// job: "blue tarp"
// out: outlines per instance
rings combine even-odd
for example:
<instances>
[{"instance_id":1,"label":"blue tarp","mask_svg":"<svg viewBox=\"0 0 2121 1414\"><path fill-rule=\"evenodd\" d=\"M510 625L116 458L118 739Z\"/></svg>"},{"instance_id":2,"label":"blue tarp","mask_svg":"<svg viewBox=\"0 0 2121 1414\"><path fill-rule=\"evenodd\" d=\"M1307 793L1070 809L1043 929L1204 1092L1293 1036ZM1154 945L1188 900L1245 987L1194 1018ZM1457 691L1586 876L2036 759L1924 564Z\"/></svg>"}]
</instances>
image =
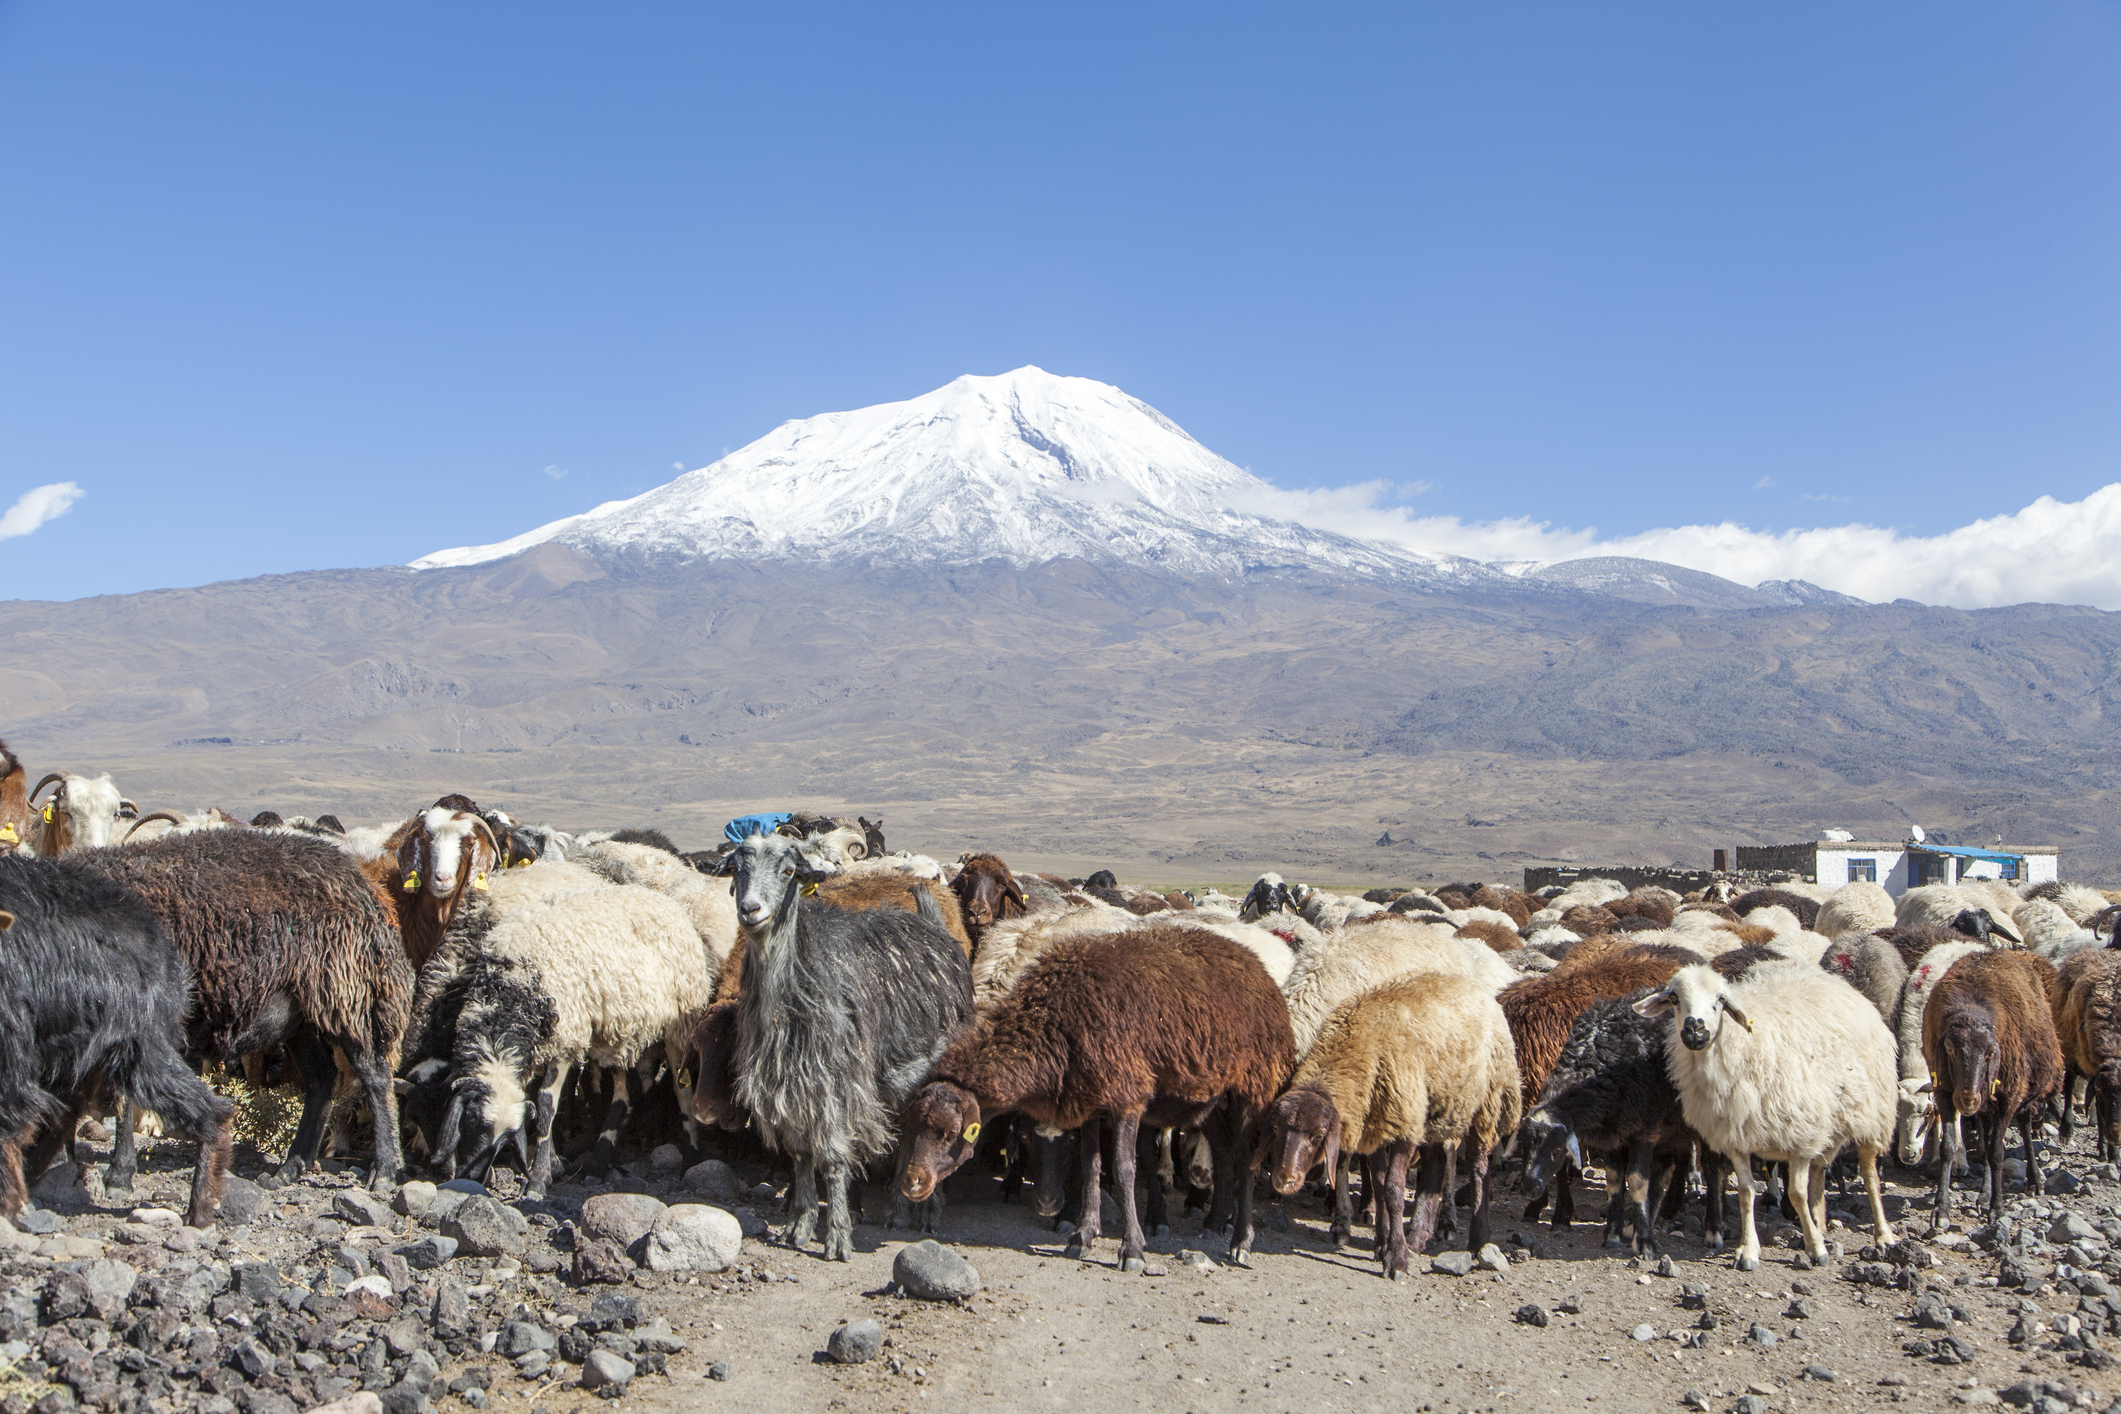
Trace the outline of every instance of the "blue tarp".
<instances>
[{"instance_id":1,"label":"blue tarp","mask_svg":"<svg viewBox=\"0 0 2121 1414\"><path fill-rule=\"evenodd\" d=\"M772 812L747 815L731 820L725 826L725 836L730 841L737 842L751 835L772 832L792 817L788 812Z\"/></svg>"},{"instance_id":2,"label":"blue tarp","mask_svg":"<svg viewBox=\"0 0 2121 1414\"><path fill-rule=\"evenodd\" d=\"M1990 849L1941 845L1924 842L1908 846L1911 850L2000 863L2023 862L2024 855Z\"/></svg>"}]
</instances>

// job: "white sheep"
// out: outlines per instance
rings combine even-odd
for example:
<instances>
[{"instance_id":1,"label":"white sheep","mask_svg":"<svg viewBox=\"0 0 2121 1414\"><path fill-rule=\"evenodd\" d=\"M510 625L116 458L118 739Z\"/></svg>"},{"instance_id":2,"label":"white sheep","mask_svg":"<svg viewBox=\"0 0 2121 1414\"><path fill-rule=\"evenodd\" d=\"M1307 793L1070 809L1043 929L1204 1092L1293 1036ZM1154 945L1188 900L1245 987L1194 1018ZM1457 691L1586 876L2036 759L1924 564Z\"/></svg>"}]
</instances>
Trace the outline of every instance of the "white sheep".
<instances>
[{"instance_id":1,"label":"white sheep","mask_svg":"<svg viewBox=\"0 0 2121 1414\"><path fill-rule=\"evenodd\" d=\"M2096 936L2070 915L2060 903L2043 897L2020 903L2010 920L2028 948L2056 964L2070 953L2099 946Z\"/></svg>"},{"instance_id":2,"label":"white sheep","mask_svg":"<svg viewBox=\"0 0 2121 1414\"><path fill-rule=\"evenodd\" d=\"M1813 926L1815 931L1836 941L1844 934L1852 931L1871 932L1895 926L1896 910L1892 896L1878 883L1856 880L1835 891L1823 904Z\"/></svg>"},{"instance_id":3,"label":"white sheep","mask_svg":"<svg viewBox=\"0 0 2121 1414\"><path fill-rule=\"evenodd\" d=\"M1882 1203L1876 1160L1891 1141L1895 1110L1894 1039L1869 1002L1845 983L1812 965L1790 961L1764 963L1729 983L1707 964L1682 968L1665 987L1635 1005L1639 1015L1667 1017L1666 1063L1688 1124L1731 1163L1741 1194L1743 1233L1736 1264L1741 1271L1757 1269L1761 1249L1754 1218L1753 1156L1786 1163L1808 1254L1815 1263L1825 1262L1825 1170L1842 1146L1854 1142L1871 1203L1875 1238L1882 1246L1895 1240Z\"/></svg>"},{"instance_id":4,"label":"white sheep","mask_svg":"<svg viewBox=\"0 0 2121 1414\"><path fill-rule=\"evenodd\" d=\"M1998 913L1993 899L1985 892L1954 885L1925 885L1906 891L1897 903L1894 925L1902 929L1925 926L1949 930L1962 912L1985 909L1997 917L2008 917L2008 910Z\"/></svg>"},{"instance_id":5,"label":"white sheep","mask_svg":"<svg viewBox=\"0 0 2121 1414\"><path fill-rule=\"evenodd\" d=\"M703 875L681 858L654 846L605 840L575 847L571 861L616 883L642 885L675 900L687 911L707 953L710 972L719 976L734 947L738 932L737 908L726 884Z\"/></svg>"},{"instance_id":6,"label":"white sheep","mask_svg":"<svg viewBox=\"0 0 2121 1414\"><path fill-rule=\"evenodd\" d=\"M1404 917L1369 921L1328 934L1318 946L1302 950L1281 989L1288 1004L1298 1060L1306 1054L1330 1014L1344 1002L1401 974L1417 971L1473 976L1472 953L1447 925L1423 924Z\"/></svg>"},{"instance_id":7,"label":"white sheep","mask_svg":"<svg viewBox=\"0 0 2121 1414\"><path fill-rule=\"evenodd\" d=\"M2111 906L2111 901L2099 891L2080 884L2044 881L2020 885L2017 892L2023 900L2046 899L2053 902L2076 923L2084 925Z\"/></svg>"}]
</instances>

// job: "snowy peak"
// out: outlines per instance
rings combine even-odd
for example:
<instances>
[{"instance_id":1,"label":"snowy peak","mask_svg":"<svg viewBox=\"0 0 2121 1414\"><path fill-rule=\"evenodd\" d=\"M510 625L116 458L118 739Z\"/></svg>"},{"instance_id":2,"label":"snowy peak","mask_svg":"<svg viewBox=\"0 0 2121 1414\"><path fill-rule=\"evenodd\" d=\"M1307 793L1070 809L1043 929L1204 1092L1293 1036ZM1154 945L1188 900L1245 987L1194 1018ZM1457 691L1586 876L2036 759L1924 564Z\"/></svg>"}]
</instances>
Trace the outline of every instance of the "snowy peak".
<instances>
[{"instance_id":1,"label":"snowy peak","mask_svg":"<svg viewBox=\"0 0 2121 1414\"><path fill-rule=\"evenodd\" d=\"M1255 568L1299 565L1391 575L1487 575L1468 564L1322 532L1234 509L1273 488L1207 449L1157 410L1110 385L1024 367L995 377L966 376L918 398L788 422L722 460L628 501L611 502L498 543L440 551L413 562L417 570L481 564L555 541L594 556L621 554L658 559L803 558L942 564L1001 559L1024 566L1068 557L1135 564L1171 572L1233 576Z\"/></svg>"}]
</instances>

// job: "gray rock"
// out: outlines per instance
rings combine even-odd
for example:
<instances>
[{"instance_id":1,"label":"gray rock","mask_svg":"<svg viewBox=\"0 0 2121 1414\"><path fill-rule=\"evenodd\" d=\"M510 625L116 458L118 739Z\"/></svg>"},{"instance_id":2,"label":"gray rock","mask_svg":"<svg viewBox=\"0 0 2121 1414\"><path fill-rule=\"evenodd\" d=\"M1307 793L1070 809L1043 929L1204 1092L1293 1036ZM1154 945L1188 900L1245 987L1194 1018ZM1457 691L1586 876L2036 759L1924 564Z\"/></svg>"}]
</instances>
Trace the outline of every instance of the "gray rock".
<instances>
[{"instance_id":1,"label":"gray rock","mask_svg":"<svg viewBox=\"0 0 2121 1414\"><path fill-rule=\"evenodd\" d=\"M469 1327L470 1309L467 1293L455 1282L445 1277L438 1281L429 1318L438 1336L446 1340L461 1337Z\"/></svg>"},{"instance_id":2,"label":"gray rock","mask_svg":"<svg viewBox=\"0 0 2121 1414\"><path fill-rule=\"evenodd\" d=\"M722 1161L710 1159L696 1165L685 1172L684 1179L687 1186L719 1204L732 1205L739 1203L744 1197L742 1188L730 1167Z\"/></svg>"},{"instance_id":3,"label":"gray rock","mask_svg":"<svg viewBox=\"0 0 2121 1414\"><path fill-rule=\"evenodd\" d=\"M400 1185L392 1200L392 1207L399 1213L414 1219L424 1216L435 1203L438 1191L437 1184L425 1181L416 1180Z\"/></svg>"},{"instance_id":4,"label":"gray rock","mask_svg":"<svg viewBox=\"0 0 2121 1414\"><path fill-rule=\"evenodd\" d=\"M608 1331L631 1330L641 1322L641 1310L637 1298L620 1293L599 1294L593 1301L586 1322L592 1331Z\"/></svg>"},{"instance_id":5,"label":"gray rock","mask_svg":"<svg viewBox=\"0 0 2121 1414\"><path fill-rule=\"evenodd\" d=\"M675 1334L666 1318L658 1317L637 1327L633 1333L633 1338L639 1347L656 1353L669 1354L683 1353L687 1343Z\"/></svg>"},{"instance_id":6,"label":"gray rock","mask_svg":"<svg viewBox=\"0 0 2121 1414\"><path fill-rule=\"evenodd\" d=\"M85 1284L88 1310L98 1319L108 1322L116 1319L124 1310L137 1282L138 1270L126 1263L111 1259L98 1259L84 1261L78 1270Z\"/></svg>"},{"instance_id":7,"label":"gray rock","mask_svg":"<svg viewBox=\"0 0 2121 1414\"><path fill-rule=\"evenodd\" d=\"M361 1391L311 1407L310 1414L382 1414L381 1400L374 1392Z\"/></svg>"},{"instance_id":8,"label":"gray rock","mask_svg":"<svg viewBox=\"0 0 2121 1414\"><path fill-rule=\"evenodd\" d=\"M1769 1408L1767 1400L1760 1396L1748 1394L1739 1398L1733 1406L1733 1414L1768 1414Z\"/></svg>"},{"instance_id":9,"label":"gray rock","mask_svg":"<svg viewBox=\"0 0 2121 1414\"><path fill-rule=\"evenodd\" d=\"M1654 1275L1668 1278L1676 1276L1677 1272L1676 1266L1671 1256L1665 1255L1660 1257L1653 1271Z\"/></svg>"},{"instance_id":10,"label":"gray rock","mask_svg":"<svg viewBox=\"0 0 2121 1414\"><path fill-rule=\"evenodd\" d=\"M515 1364L519 1378L530 1380L541 1379L552 1366L552 1357L549 1351L537 1350L516 1358Z\"/></svg>"},{"instance_id":11,"label":"gray rock","mask_svg":"<svg viewBox=\"0 0 2121 1414\"><path fill-rule=\"evenodd\" d=\"M62 1223L58 1215L45 1208L25 1207L21 1213L12 1218L13 1225L22 1232L37 1236L48 1236L58 1233Z\"/></svg>"},{"instance_id":12,"label":"gray rock","mask_svg":"<svg viewBox=\"0 0 2121 1414\"><path fill-rule=\"evenodd\" d=\"M981 1279L977 1269L952 1249L930 1239L903 1247L894 1259L892 1277L905 1294L921 1300L944 1301L969 1299L981 1289Z\"/></svg>"},{"instance_id":13,"label":"gray rock","mask_svg":"<svg viewBox=\"0 0 2121 1414\"><path fill-rule=\"evenodd\" d=\"M1838 1382L1838 1374L1834 1369L1818 1364L1812 1364L1806 1366L1802 1372L1802 1377L1808 1380L1816 1382Z\"/></svg>"},{"instance_id":14,"label":"gray rock","mask_svg":"<svg viewBox=\"0 0 2121 1414\"><path fill-rule=\"evenodd\" d=\"M436 1234L398 1248L397 1253L410 1267L420 1270L431 1270L441 1267L456 1256L459 1244L455 1238Z\"/></svg>"},{"instance_id":15,"label":"gray rock","mask_svg":"<svg viewBox=\"0 0 2121 1414\"><path fill-rule=\"evenodd\" d=\"M2085 1218L2074 1212L2066 1212L2047 1229L2046 1240L2061 1245L2097 1240L2101 1237L2100 1231Z\"/></svg>"},{"instance_id":16,"label":"gray rock","mask_svg":"<svg viewBox=\"0 0 2121 1414\"><path fill-rule=\"evenodd\" d=\"M526 1249L527 1220L489 1197L473 1195L465 1198L442 1222L443 1234L456 1240L459 1251L468 1256L489 1258L521 1256Z\"/></svg>"},{"instance_id":17,"label":"gray rock","mask_svg":"<svg viewBox=\"0 0 2121 1414\"><path fill-rule=\"evenodd\" d=\"M1772 1348L1781 1338L1778 1333L1762 1325L1755 1323L1750 1328L1747 1337L1762 1349Z\"/></svg>"},{"instance_id":18,"label":"gray rock","mask_svg":"<svg viewBox=\"0 0 2121 1414\"><path fill-rule=\"evenodd\" d=\"M338 1191L333 1198L333 1211L347 1221L356 1225L374 1226L389 1230L392 1224L392 1217L388 1206L363 1190L357 1188Z\"/></svg>"},{"instance_id":19,"label":"gray rock","mask_svg":"<svg viewBox=\"0 0 2121 1414\"><path fill-rule=\"evenodd\" d=\"M1632 1339L1639 1343L1645 1343L1655 1340L1658 1333L1655 1327L1648 1323L1642 1323L1634 1327L1630 1333Z\"/></svg>"},{"instance_id":20,"label":"gray rock","mask_svg":"<svg viewBox=\"0 0 2121 1414\"><path fill-rule=\"evenodd\" d=\"M596 1283L623 1284L631 1279L634 1268L624 1249L614 1242L607 1240L592 1240L585 1237L578 1240L573 1254L572 1273L577 1286Z\"/></svg>"},{"instance_id":21,"label":"gray rock","mask_svg":"<svg viewBox=\"0 0 2121 1414\"><path fill-rule=\"evenodd\" d=\"M665 1144L655 1147L649 1157L649 1165L652 1172L663 1174L675 1173L683 1168L683 1155L677 1146L672 1144Z\"/></svg>"},{"instance_id":22,"label":"gray rock","mask_svg":"<svg viewBox=\"0 0 2121 1414\"><path fill-rule=\"evenodd\" d=\"M380 1333L392 1358L403 1358L425 1347L425 1334L420 1321L413 1316L403 1316L388 1324Z\"/></svg>"},{"instance_id":23,"label":"gray rock","mask_svg":"<svg viewBox=\"0 0 2121 1414\"><path fill-rule=\"evenodd\" d=\"M434 1355L426 1349L418 1349L411 1354L407 1361L404 1379L425 1392L429 1392L440 1375L439 1364Z\"/></svg>"},{"instance_id":24,"label":"gray rock","mask_svg":"<svg viewBox=\"0 0 2121 1414\"><path fill-rule=\"evenodd\" d=\"M2065 1170L2058 1169L2047 1177L2042 1190L2049 1195L2070 1195L2081 1191L2083 1183L2077 1176Z\"/></svg>"},{"instance_id":25,"label":"gray rock","mask_svg":"<svg viewBox=\"0 0 2121 1414\"><path fill-rule=\"evenodd\" d=\"M1682 1309L1693 1310L1706 1310L1708 1290L1703 1284L1690 1282L1682 1285L1680 1289L1680 1305Z\"/></svg>"},{"instance_id":26,"label":"gray rock","mask_svg":"<svg viewBox=\"0 0 2121 1414\"><path fill-rule=\"evenodd\" d=\"M598 1349L591 1352L583 1364L581 1383L584 1388L600 1390L612 1385L622 1390L636 1373L636 1366L610 1350Z\"/></svg>"},{"instance_id":27,"label":"gray rock","mask_svg":"<svg viewBox=\"0 0 2121 1414\"><path fill-rule=\"evenodd\" d=\"M1467 1276L1473 1269L1475 1260L1472 1253L1464 1251L1446 1251L1433 1258L1429 1267L1432 1272L1458 1277Z\"/></svg>"},{"instance_id":28,"label":"gray rock","mask_svg":"<svg viewBox=\"0 0 2121 1414\"><path fill-rule=\"evenodd\" d=\"M425 1391L407 1380L391 1386L378 1393L385 1414L424 1414L431 1408Z\"/></svg>"},{"instance_id":29,"label":"gray rock","mask_svg":"<svg viewBox=\"0 0 2121 1414\"><path fill-rule=\"evenodd\" d=\"M1784 1314L1786 1318L1798 1320L1811 1319L1814 1314L1810 1299L1803 1297L1796 1297L1789 1304Z\"/></svg>"},{"instance_id":30,"label":"gray rock","mask_svg":"<svg viewBox=\"0 0 2121 1414\"><path fill-rule=\"evenodd\" d=\"M769 1230L767 1222L748 1205L733 1210L746 1238L757 1238L765 1236Z\"/></svg>"},{"instance_id":31,"label":"gray rock","mask_svg":"<svg viewBox=\"0 0 2121 1414\"><path fill-rule=\"evenodd\" d=\"M733 1215L719 1208L696 1204L679 1204L664 1209L658 1202L659 1213L645 1239L644 1250L645 1265L655 1272L719 1272L734 1264L739 1255L743 1235L741 1225Z\"/></svg>"},{"instance_id":32,"label":"gray rock","mask_svg":"<svg viewBox=\"0 0 2121 1414\"><path fill-rule=\"evenodd\" d=\"M276 1299L282 1287L277 1269L269 1262L258 1261L239 1264L232 1268L233 1287L238 1293L255 1302L264 1302Z\"/></svg>"},{"instance_id":33,"label":"gray rock","mask_svg":"<svg viewBox=\"0 0 2121 1414\"><path fill-rule=\"evenodd\" d=\"M883 1336L881 1325L873 1319L860 1319L838 1327L829 1335L826 1351L829 1358L839 1364L859 1364L874 1358L881 1351Z\"/></svg>"},{"instance_id":34,"label":"gray rock","mask_svg":"<svg viewBox=\"0 0 2121 1414\"><path fill-rule=\"evenodd\" d=\"M1941 1296L1931 1293L1923 1296L1916 1302L1909 1319L1914 1326L1925 1329L1948 1330L1952 1323L1950 1308Z\"/></svg>"},{"instance_id":35,"label":"gray rock","mask_svg":"<svg viewBox=\"0 0 2121 1414\"><path fill-rule=\"evenodd\" d=\"M593 1196L583 1202L578 1228L592 1240L611 1241L623 1249L629 1249L652 1231L666 1210L660 1201L646 1194L606 1193Z\"/></svg>"},{"instance_id":36,"label":"gray rock","mask_svg":"<svg viewBox=\"0 0 2121 1414\"><path fill-rule=\"evenodd\" d=\"M1493 1272L1506 1273L1510 1268L1510 1260L1497 1244L1487 1243L1480 1248L1476 1258L1477 1265L1482 1269Z\"/></svg>"},{"instance_id":37,"label":"gray rock","mask_svg":"<svg viewBox=\"0 0 2121 1414\"><path fill-rule=\"evenodd\" d=\"M1516 1322L1544 1329L1549 1323L1550 1318L1546 1310L1537 1304L1528 1303L1516 1309L1513 1317Z\"/></svg>"},{"instance_id":38,"label":"gray rock","mask_svg":"<svg viewBox=\"0 0 2121 1414\"><path fill-rule=\"evenodd\" d=\"M1180 1265L1199 1272L1212 1272L1216 1270L1216 1264L1205 1252L1195 1249L1183 1249L1176 1254L1175 1259Z\"/></svg>"},{"instance_id":39,"label":"gray rock","mask_svg":"<svg viewBox=\"0 0 2121 1414\"><path fill-rule=\"evenodd\" d=\"M226 1228L248 1225L266 1205L267 1191L257 1183L231 1174L226 1181L216 1218L217 1225Z\"/></svg>"},{"instance_id":40,"label":"gray rock","mask_svg":"<svg viewBox=\"0 0 2121 1414\"><path fill-rule=\"evenodd\" d=\"M230 1351L226 1363L237 1369L248 1379L255 1381L272 1370L275 1362L272 1354L258 1346L255 1342L246 1340Z\"/></svg>"},{"instance_id":41,"label":"gray rock","mask_svg":"<svg viewBox=\"0 0 2121 1414\"><path fill-rule=\"evenodd\" d=\"M554 1350L557 1346L557 1338L549 1331L534 1323L526 1321L507 1321L501 1328L495 1348L497 1353L513 1358L536 1352Z\"/></svg>"},{"instance_id":42,"label":"gray rock","mask_svg":"<svg viewBox=\"0 0 2121 1414\"><path fill-rule=\"evenodd\" d=\"M731 1367L727 1361L718 1361L709 1366L707 1373L709 1379L720 1382L725 1382L731 1378Z\"/></svg>"}]
</instances>

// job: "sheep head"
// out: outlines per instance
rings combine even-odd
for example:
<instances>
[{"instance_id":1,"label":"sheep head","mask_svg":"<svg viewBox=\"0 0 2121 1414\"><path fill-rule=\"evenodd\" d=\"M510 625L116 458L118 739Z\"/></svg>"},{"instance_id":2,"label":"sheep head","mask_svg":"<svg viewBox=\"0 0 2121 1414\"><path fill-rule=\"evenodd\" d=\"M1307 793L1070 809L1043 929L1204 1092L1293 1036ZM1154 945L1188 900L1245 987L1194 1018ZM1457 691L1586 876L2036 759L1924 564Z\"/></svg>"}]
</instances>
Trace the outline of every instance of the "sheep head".
<instances>
[{"instance_id":1,"label":"sheep head","mask_svg":"<svg viewBox=\"0 0 2121 1414\"><path fill-rule=\"evenodd\" d=\"M1952 921L1952 930L1974 939L1986 946L1993 946L1992 935L2001 937L2018 946L2023 946L2023 939L2007 925L1996 920L1985 907L1961 911Z\"/></svg>"},{"instance_id":2,"label":"sheep head","mask_svg":"<svg viewBox=\"0 0 2121 1414\"><path fill-rule=\"evenodd\" d=\"M1002 920L1023 915L1027 910L1021 889L1003 861L990 853L967 856L952 888L958 896L968 921L982 928Z\"/></svg>"},{"instance_id":3,"label":"sheep head","mask_svg":"<svg viewBox=\"0 0 2121 1414\"><path fill-rule=\"evenodd\" d=\"M439 804L423 812L397 851L401 890L408 894L426 894L447 917L466 889L485 891L488 874L499 865L503 853L491 826L475 813Z\"/></svg>"},{"instance_id":4,"label":"sheep head","mask_svg":"<svg viewBox=\"0 0 2121 1414\"><path fill-rule=\"evenodd\" d=\"M1260 1118L1250 1167L1255 1171L1273 1160L1270 1182L1277 1193L1285 1197L1298 1191L1313 1164L1324 1164L1329 1177L1338 1169L1341 1123L1334 1101L1320 1091L1308 1087L1289 1090Z\"/></svg>"},{"instance_id":5,"label":"sheep head","mask_svg":"<svg viewBox=\"0 0 2121 1414\"><path fill-rule=\"evenodd\" d=\"M1726 1017L1751 1032L1753 1023L1729 999L1728 985L1720 975L1704 963L1680 969L1666 986L1635 1003L1633 1011L1646 1018L1665 1017L1675 1021L1678 1039L1688 1050L1701 1052L1720 1035Z\"/></svg>"},{"instance_id":6,"label":"sheep head","mask_svg":"<svg viewBox=\"0 0 2121 1414\"><path fill-rule=\"evenodd\" d=\"M1572 1128L1542 1109L1527 1117L1525 1124L1528 1145L1524 1176L1525 1190L1535 1193L1543 1191L1550 1179L1567 1164L1582 1168L1583 1157L1579 1138Z\"/></svg>"},{"instance_id":7,"label":"sheep head","mask_svg":"<svg viewBox=\"0 0 2121 1414\"><path fill-rule=\"evenodd\" d=\"M2000 1089L2001 1049L1993 1018L1980 1009L1953 1010L1947 1014L1938 1033L1935 1078L1941 1104L1948 1102L1956 1115L1980 1115Z\"/></svg>"},{"instance_id":8,"label":"sheep head","mask_svg":"<svg viewBox=\"0 0 2121 1414\"><path fill-rule=\"evenodd\" d=\"M713 861L704 872L731 879L740 925L754 941L794 916L796 900L835 872L804 848L802 843L782 835L761 833L747 836L719 860Z\"/></svg>"},{"instance_id":9,"label":"sheep head","mask_svg":"<svg viewBox=\"0 0 2121 1414\"><path fill-rule=\"evenodd\" d=\"M934 1081L923 1088L907 1106L902 1124L900 1192L910 1201L925 1201L950 1174L970 1158L981 1131L981 1106L972 1092L948 1081Z\"/></svg>"},{"instance_id":10,"label":"sheep head","mask_svg":"<svg viewBox=\"0 0 2121 1414\"><path fill-rule=\"evenodd\" d=\"M1901 1162L1912 1167L1922 1163L1935 1122L1936 1111L1933 1083L1925 1078L1910 1078L1899 1081L1896 1119L1897 1153Z\"/></svg>"},{"instance_id":11,"label":"sheep head","mask_svg":"<svg viewBox=\"0 0 2121 1414\"><path fill-rule=\"evenodd\" d=\"M49 857L75 847L100 847L112 844L119 814L125 803L108 773L94 777L58 772L49 774L30 792L29 800L32 805L48 786L58 786L44 807L44 835L38 852Z\"/></svg>"},{"instance_id":12,"label":"sheep head","mask_svg":"<svg viewBox=\"0 0 2121 1414\"><path fill-rule=\"evenodd\" d=\"M1270 872L1261 876L1247 893L1239 911L1240 921L1255 921L1267 914L1280 911L1295 911L1297 907L1290 885L1278 874Z\"/></svg>"}]
</instances>

